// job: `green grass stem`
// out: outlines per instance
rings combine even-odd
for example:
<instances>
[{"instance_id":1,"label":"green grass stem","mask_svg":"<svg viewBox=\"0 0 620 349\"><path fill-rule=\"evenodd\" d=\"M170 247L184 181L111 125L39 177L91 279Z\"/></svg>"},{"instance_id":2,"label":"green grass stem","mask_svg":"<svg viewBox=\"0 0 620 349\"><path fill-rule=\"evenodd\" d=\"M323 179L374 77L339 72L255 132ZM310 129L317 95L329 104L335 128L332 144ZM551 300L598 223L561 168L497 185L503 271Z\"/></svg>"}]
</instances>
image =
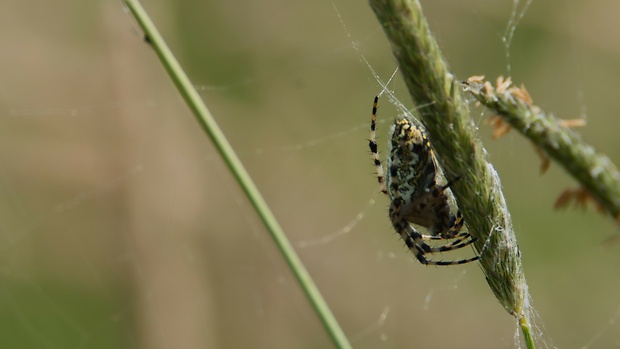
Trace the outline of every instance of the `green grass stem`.
<instances>
[{"instance_id":1,"label":"green grass stem","mask_svg":"<svg viewBox=\"0 0 620 349\"><path fill-rule=\"evenodd\" d=\"M278 247L316 312L337 348L352 348L324 299L290 243L276 219L234 151L185 73L167 46L150 18L137 0L124 0L127 6L144 32L146 40L150 43L165 69L200 125L209 137L248 198Z\"/></svg>"},{"instance_id":2,"label":"green grass stem","mask_svg":"<svg viewBox=\"0 0 620 349\"><path fill-rule=\"evenodd\" d=\"M486 241L490 241L489 247L481 259L480 263L488 284L498 300L507 311L516 318L522 330L527 348L534 348L529 312L527 287L523 271L521 256L498 176L492 165L488 162L486 152L477 134L476 128L469 114L468 104L463 96L460 83L455 81L423 15L420 3L416 0L370 0L370 4L386 34L414 104L422 107L417 110L420 119L425 125L439 162L448 180L460 177L451 187L459 208L462 212L470 234L477 238L475 246L479 252Z\"/></svg>"},{"instance_id":3,"label":"green grass stem","mask_svg":"<svg viewBox=\"0 0 620 349\"><path fill-rule=\"evenodd\" d=\"M512 127L530 140L548 156L554 160L579 182L605 211L616 220L620 220L620 173L612 161L605 154L597 153L593 146L588 144L572 129L566 126L563 121L545 112L539 107L533 104L529 95L525 89L512 86L510 79L499 81L500 86L493 86L489 83L482 80L466 82L468 92L483 105L493 111Z\"/></svg>"}]
</instances>

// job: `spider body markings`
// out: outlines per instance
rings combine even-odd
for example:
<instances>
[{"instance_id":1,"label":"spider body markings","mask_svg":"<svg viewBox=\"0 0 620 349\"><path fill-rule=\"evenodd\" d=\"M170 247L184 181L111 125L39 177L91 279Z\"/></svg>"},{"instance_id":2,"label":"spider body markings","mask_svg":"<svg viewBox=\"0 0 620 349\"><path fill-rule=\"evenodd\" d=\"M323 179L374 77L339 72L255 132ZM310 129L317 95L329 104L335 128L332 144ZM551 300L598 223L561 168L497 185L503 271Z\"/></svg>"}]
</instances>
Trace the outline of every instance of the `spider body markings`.
<instances>
[{"instance_id":1,"label":"spider body markings","mask_svg":"<svg viewBox=\"0 0 620 349\"><path fill-rule=\"evenodd\" d=\"M446 192L450 184L438 185L438 166L429 140L424 129L406 114L396 119L391 130L390 147L387 162L387 177L382 165L376 141L376 119L378 99L377 95L373 104L369 145L381 191L390 198L389 215L393 227L420 263L427 265L454 265L468 263L480 259L480 255L465 259L450 261L440 261L426 258L426 255L460 249L473 243L476 239L466 232L461 232L464 222L459 210L456 215L452 213ZM431 235L423 235L413 227L411 223L427 228ZM439 246L431 246L424 240L445 240L446 244Z\"/></svg>"}]
</instances>

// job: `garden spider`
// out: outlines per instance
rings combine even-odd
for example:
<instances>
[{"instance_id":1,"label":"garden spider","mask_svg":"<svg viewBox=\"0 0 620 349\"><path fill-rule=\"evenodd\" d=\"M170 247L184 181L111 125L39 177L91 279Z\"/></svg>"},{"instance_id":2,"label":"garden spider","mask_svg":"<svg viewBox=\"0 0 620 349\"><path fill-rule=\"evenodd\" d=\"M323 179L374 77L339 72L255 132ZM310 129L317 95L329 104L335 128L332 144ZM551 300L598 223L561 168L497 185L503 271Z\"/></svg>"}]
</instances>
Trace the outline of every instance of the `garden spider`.
<instances>
[{"instance_id":1,"label":"garden spider","mask_svg":"<svg viewBox=\"0 0 620 349\"><path fill-rule=\"evenodd\" d=\"M388 176L386 176L381 162L376 141L376 115L379 96L376 96L373 104L369 145L381 191L390 197L389 216L393 226L420 263L427 265L456 265L472 262L480 259L480 255L465 259L450 261L439 261L425 258L427 254L456 250L472 244L477 239L466 232L461 232L464 222L459 210L455 216L451 211L445 191L451 184L437 185L438 170L435 157L425 131L406 114L396 119L391 129L390 146L387 163ZM441 246L430 246L424 240L453 240ZM430 235L423 235L410 224L412 223L429 229Z\"/></svg>"}]
</instances>

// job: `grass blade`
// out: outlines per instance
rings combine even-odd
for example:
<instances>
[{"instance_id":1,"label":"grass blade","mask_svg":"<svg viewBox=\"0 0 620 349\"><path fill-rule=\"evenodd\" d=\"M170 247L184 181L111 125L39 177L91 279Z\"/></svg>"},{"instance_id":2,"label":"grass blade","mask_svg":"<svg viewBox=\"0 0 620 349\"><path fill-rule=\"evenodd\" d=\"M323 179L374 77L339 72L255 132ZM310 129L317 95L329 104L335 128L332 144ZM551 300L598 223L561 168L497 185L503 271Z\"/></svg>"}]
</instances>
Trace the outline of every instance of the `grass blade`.
<instances>
[{"instance_id":1,"label":"grass blade","mask_svg":"<svg viewBox=\"0 0 620 349\"><path fill-rule=\"evenodd\" d=\"M248 198L278 247L326 329L337 348L351 348L350 344L312 279L294 250L273 214L234 151L185 73L177 61L143 8L137 0L123 0L144 32L146 41L150 43L180 93L202 128L209 137Z\"/></svg>"}]
</instances>

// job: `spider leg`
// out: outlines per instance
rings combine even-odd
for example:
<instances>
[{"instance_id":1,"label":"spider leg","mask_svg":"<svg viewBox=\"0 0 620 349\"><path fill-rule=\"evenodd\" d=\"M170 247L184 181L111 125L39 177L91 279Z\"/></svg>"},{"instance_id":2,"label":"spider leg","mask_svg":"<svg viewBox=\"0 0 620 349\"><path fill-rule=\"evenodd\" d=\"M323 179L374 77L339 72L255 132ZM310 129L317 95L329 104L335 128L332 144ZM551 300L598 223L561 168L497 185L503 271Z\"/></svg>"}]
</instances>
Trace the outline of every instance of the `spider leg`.
<instances>
[{"instance_id":1,"label":"spider leg","mask_svg":"<svg viewBox=\"0 0 620 349\"><path fill-rule=\"evenodd\" d=\"M447 250L457 249L468 245L478 240L467 232L460 231L463 227L464 221L460 209L457 213L455 220L452 227L446 232L439 235L421 235L422 239L427 240L439 240L456 239L451 242L441 247Z\"/></svg>"},{"instance_id":2,"label":"spider leg","mask_svg":"<svg viewBox=\"0 0 620 349\"><path fill-rule=\"evenodd\" d=\"M451 242L442 246L447 247L449 250L461 248L455 246L460 246L460 244L465 244L463 247L472 243L476 241L477 239L473 237L467 232L463 232L458 235L454 237L456 239ZM422 240L447 240L439 236L425 235L421 235Z\"/></svg>"},{"instance_id":3,"label":"spider leg","mask_svg":"<svg viewBox=\"0 0 620 349\"><path fill-rule=\"evenodd\" d=\"M478 240L474 237L469 236L467 237L460 238L450 243L439 246L431 246L426 243L423 239L420 233L416 232L416 234L412 237L415 244L421 248L424 252L429 253L445 252L459 249L467 246ZM411 230L415 231L412 227Z\"/></svg>"},{"instance_id":4,"label":"spider leg","mask_svg":"<svg viewBox=\"0 0 620 349\"><path fill-rule=\"evenodd\" d=\"M385 172L381 163L376 140L376 118L378 99L378 95L374 99L372 111L370 133L369 146L371 153L371 157L375 166L377 179L380 186L380 191L387 195L388 193L386 186Z\"/></svg>"},{"instance_id":5,"label":"spider leg","mask_svg":"<svg viewBox=\"0 0 620 349\"><path fill-rule=\"evenodd\" d=\"M464 264L476 261L482 258L489 246L491 242L492 233L488 237L482 249L478 255L465 259L458 260L452 261L443 261L429 260L424 256L425 252L420 248L416 245L416 251L415 255L419 262L426 265L439 265L444 266ZM473 236L469 243L471 243L477 239ZM453 249L457 249L456 245Z\"/></svg>"},{"instance_id":6,"label":"spider leg","mask_svg":"<svg viewBox=\"0 0 620 349\"><path fill-rule=\"evenodd\" d=\"M394 227L404 241L407 246L414 254L420 263L427 265L440 265L445 266L462 264L472 262L480 259L480 255L475 256L470 258L452 261L439 261L425 258L425 255L440 252L444 252L459 249L469 245L475 241L475 238L460 242L436 247L433 247L425 243L423 239L423 235L416 231L405 219L400 219L394 223Z\"/></svg>"},{"instance_id":7,"label":"spider leg","mask_svg":"<svg viewBox=\"0 0 620 349\"><path fill-rule=\"evenodd\" d=\"M444 240L455 239L451 244L456 244L460 242L465 240L471 236L467 231L461 231L463 225L463 221L461 217L459 211L459 214L455 223L447 232L439 235L422 235L422 240Z\"/></svg>"},{"instance_id":8,"label":"spider leg","mask_svg":"<svg viewBox=\"0 0 620 349\"><path fill-rule=\"evenodd\" d=\"M445 238L455 238L461 236L464 234L470 235L467 233L460 232L464 224L464 221L461 213L459 209L456 216L453 224L451 228L446 232L440 235Z\"/></svg>"},{"instance_id":9,"label":"spider leg","mask_svg":"<svg viewBox=\"0 0 620 349\"><path fill-rule=\"evenodd\" d=\"M430 260L425 258L424 255L416 255L416 257L420 263L425 264L423 265L428 265L447 266L464 264L476 261L480 259L482 255L478 255L470 258L453 261L444 261Z\"/></svg>"},{"instance_id":10,"label":"spider leg","mask_svg":"<svg viewBox=\"0 0 620 349\"><path fill-rule=\"evenodd\" d=\"M405 240L405 243L414 254L417 260L424 265L433 265L444 266L464 264L476 261L481 258L481 255L477 255L466 259L455 260L451 261L441 261L426 258L425 254L431 254L435 252L440 252L453 250L461 248L473 243L474 239L469 240L463 243L449 247L448 245L434 248L426 244L422 240L414 235L419 233L416 232L409 238Z\"/></svg>"},{"instance_id":11,"label":"spider leg","mask_svg":"<svg viewBox=\"0 0 620 349\"><path fill-rule=\"evenodd\" d=\"M448 188L452 186L452 185L461 179L461 177L460 176L456 176L455 178L449 181L444 185L440 187L442 193L446 188Z\"/></svg>"},{"instance_id":12,"label":"spider leg","mask_svg":"<svg viewBox=\"0 0 620 349\"><path fill-rule=\"evenodd\" d=\"M425 240L441 240L456 239L463 240L467 237L470 236L468 232L458 232L458 233L452 236L446 237L439 235L422 235L422 239Z\"/></svg>"},{"instance_id":13,"label":"spider leg","mask_svg":"<svg viewBox=\"0 0 620 349\"><path fill-rule=\"evenodd\" d=\"M458 176L452 180L441 186L437 186L434 193L434 197L435 195L436 197L442 194L445 190L446 189L452 186L455 182L459 181L461 177L459 176Z\"/></svg>"}]
</instances>

